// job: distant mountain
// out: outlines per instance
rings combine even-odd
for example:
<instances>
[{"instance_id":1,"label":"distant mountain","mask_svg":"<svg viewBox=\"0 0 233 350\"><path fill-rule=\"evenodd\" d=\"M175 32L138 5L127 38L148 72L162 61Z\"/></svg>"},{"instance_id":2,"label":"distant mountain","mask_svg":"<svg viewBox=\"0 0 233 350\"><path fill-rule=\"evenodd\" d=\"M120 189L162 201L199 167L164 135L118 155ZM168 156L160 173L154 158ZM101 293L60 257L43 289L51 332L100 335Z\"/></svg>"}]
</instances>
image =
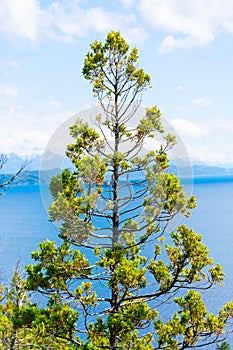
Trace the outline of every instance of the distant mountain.
<instances>
[{"instance_id":1,"label":"distant mountain","mask_svg":"<svg viewBox=\"0 0 233 350\"><path fill-rule=\"evenodd\" d=\"M13 153L9 153L11 154L7 155L7 161L4 166L1 170L1 173L10 174L16 173L20 168L25 161L25 159Z\"/></svg>"},{"instance_id":2,"label":"distant mountain","mask_svg":"<svg viewBox=\"0 0 233 350\"><path fill-rule=\"evenodd\" d=\"M42 155L36 155L32 156L27 159L27 165L23 174L18 180L18 184L38 184L39 182L44 183L49 183L52 176L53 176L61 172L62 169L67 168L71 168L72 165L68 158L51 152L47 152ZM191 168L183 165L176 166L175 162L171 162L169 169L170 172L172 172L181 177L200 176L210 176L233 175L233 168L227 168L215 166L210 166L203 163L199 164L193 164ZM13 153L8 155L8 161L1 170L0 177L0 183L3 182L11 176L8 174L13 174L17 172L21 166L25 162L25 158L19 156ZM138 175L142 176L142 174L136 174ZM133 174L131 177L134 178Z\"/></svg>"},{"instance_id":3,"label":"distant mountain","mask_svg":"<svg viewBox=\"0 0 233 350\"><path fill-rule=\"evenodd\" d=\"M32 156L27 159L28 163L28 167L32 172L32 170L36 170L40 169L41 157L42 156L37 154Z\"/></svg>"},{"instance_id":4,"label":"distant mountain","mask_svg":"<svg viewBox=\"0 0 233 350\"><path fill-rule=\"evenodd\" d=\"M51 169L53 170L39 171L40 170L26 171L22 172L19 177L16 178L13 184L14 185L36 185L40 183L41 184L49 184L52 177L60 173L61 169ZM13 174L0 174L0 182L1 184L5 182L11 178Z\"/></svg>"},{"instance_id":5,"label":"distant mountain","mask_svg":"<svg viewBox=\"0 0 233 350\"><path fill-rule=\"evenodd\" d=\"M56 154L50 151L47 151L47 152L40 156L40 161L39 168L35 168L45 171L44 170L58 169L71 168L72 166L72 164L68 157L64 155L64 156ZM33 160L31 161L32 165L30 166L34 166L35 162L34 164Z\"/></svg>"},{"instance_id":6,"label":"distant mountain","mask_svg":"<svg viewBox=\"0 0 233 350\"><path fill-rule=\"evenodd\" d=\"M209 176L214 175L212 176L223 175L228 175L233 174L233 169L229 169L221 167L212 166L202 165L193 165L192 170L193 168L193 173L194 175L205 176L203 175Z\"/></svg>"},{"instance_id":7,"label":"distant mountain","mask_svg":"<svg viewBox=\"0 0 233 350\"><path fill-rule=\"evenodd\" d=\"M233 168L228 168L220 167L205 165L197 165L195 164L191 166L193 167L187 168L177 167L174 165L169 166L169 171L174 173L182 177L191 176L191 175L196 176L215 176L228 175L232 175L233 173Z\"/></svg>"},{"instance_id":8,"label":"distant mountain","mask_svg":"<svg viewBox=\"0 0 233 350\"><path fill-rule=\"evenodd\" d=\"M49 151L41 155L33 155L29 157L24 157L11 153L7 155L7 161L1 171L2 174L12 174L17 172L20 168L22 164L26 163L26 170L29 171L39 170L43 170L62 169L71 167L71 164L69 160L66 156L62 156Z\"/></svg>"}]
</instances>

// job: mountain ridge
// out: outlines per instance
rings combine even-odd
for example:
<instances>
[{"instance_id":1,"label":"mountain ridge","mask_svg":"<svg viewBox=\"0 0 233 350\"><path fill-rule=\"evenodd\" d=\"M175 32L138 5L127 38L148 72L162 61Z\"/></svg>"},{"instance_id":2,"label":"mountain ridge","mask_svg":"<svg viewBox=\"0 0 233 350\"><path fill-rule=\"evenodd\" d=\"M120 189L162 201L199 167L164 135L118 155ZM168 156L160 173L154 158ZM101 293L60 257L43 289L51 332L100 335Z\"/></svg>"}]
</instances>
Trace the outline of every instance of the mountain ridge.
<instances>
[{"instance_id":1,"label":"mountain ridge","mask_svg":"<svg viewBox=\"0 0 233 350\"><path fill-rule=\"evenodd\" d=\"M30 158L26 159L13 153L7 156L8 158L6 163L1 170L0 177L0 183L2 183L11 175L17 172L23 163L27 163L25 170L22 175L18 180L17 184L28 184L49 183L51 177L59 173L62 169L71 167L71 163L67 157L52 153L53 152L47 152L46 154L40 155L31 156ZM169 171L174 173L182 178L183 177L212 176L216 176L233 175L233 168L228 168L217 166L213 166L206 164L194 164L190 167L175 166L174 162L169 166Z\"/></svg>"}]
</instances>

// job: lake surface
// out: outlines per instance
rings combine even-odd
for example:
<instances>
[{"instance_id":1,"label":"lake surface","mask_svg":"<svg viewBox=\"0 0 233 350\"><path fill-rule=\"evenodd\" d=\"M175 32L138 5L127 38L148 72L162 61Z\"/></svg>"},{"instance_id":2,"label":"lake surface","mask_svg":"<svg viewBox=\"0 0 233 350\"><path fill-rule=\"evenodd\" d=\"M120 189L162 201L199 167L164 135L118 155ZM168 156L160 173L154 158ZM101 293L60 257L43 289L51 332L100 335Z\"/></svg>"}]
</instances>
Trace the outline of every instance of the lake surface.
<instances>
[{"instance_id":1,"label":"lake surface","mask_svg":"<svg viewBox=\"0 0 233 350\"><path fill-rule=\"evenodd\" d=\"M0 197L0 267L2 275L2 279L7 281L13 272L18 260L20 260L21 265L24 265L30 262L30 253L36 249L39 242L47 238L51 240L57 239L57 229L55 225L49 221L48 215L43 204L40 192L40 187L37 185L33 185L29 186L20 186L13 188Z\"/></svg>"},{"instance_id":2,"label":"lake surface","mask_svg":"<svg viewBox=\"0 0 233 350\"><path fill-rule=\"evenodd\" d=\"M204 243L208 246L211 252L210 255L214 258L215 262L222 264L226 277L224 287L217 287L210 291L204 294L204 298L211 311L216 311L227 301L233 298L233 227L232 223L233 213L233 177L224 176L215 178L196 178L191 192L197 197L198 207L192 211L192 217L184 221L189 227L202 234ZM30 253L37 248L38 242L47 238L51 240L57 240L57 227L49 221L48 215L42 200L39 185L16 187L5 193L0 199L0 267L2 274L2 279L4 283L8 283L19 258L22 265L30 263ZM48 202L50 200L47 188L42 189ZM191 190L191 184L184 184L189 193ZM233 345L233 341L229 339L227 341ZM210 349L215 349L215 346Z\"/></svg>"}]
</instances>

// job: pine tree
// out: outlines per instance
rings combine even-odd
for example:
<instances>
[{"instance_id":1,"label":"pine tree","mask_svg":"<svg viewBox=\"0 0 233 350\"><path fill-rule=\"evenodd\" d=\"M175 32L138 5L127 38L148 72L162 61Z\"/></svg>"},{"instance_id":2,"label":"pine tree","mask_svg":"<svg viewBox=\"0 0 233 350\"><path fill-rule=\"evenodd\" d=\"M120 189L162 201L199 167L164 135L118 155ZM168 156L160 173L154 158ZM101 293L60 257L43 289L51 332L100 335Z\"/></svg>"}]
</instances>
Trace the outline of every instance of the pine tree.
<instances>
[{"instance_id":1,"label":"pine tree","mask_svg":"<svg viewBox=\"0 0 233 350\"><path fill-rule=\"evenodd\" d=\"M103 111L95 116L95 129L80 119L69 130L75 142L67 146L67 154L74 166L73 170L65 170L51 182L50 188L54 199L50 209L51 220L60 222L60 245L50 241L41 242L37 251L31 254L35 262L27 267L27 288L32 291L38 291L49 298L47 309L50 327L44 326L46 335L69 342L70 348L87 349L134 349L164 349L171 350L193 348L198 345L206 346L220 340L233 309L233 304L229 302L215 315L207 311L201 292L223 281L224 276L221 266L214 264L207 248L202 242L202 237L184 224L180 225L169 234L168 225L180 213L187 217L196 205L194 196L187 198L177 176L167 171L169 164L167 152L176 145L174 136L164 133L159 107L155 106L146 109L136 125L134 118L141 101L141 93L150 87L150 76L138 67L138 51L135 47L130 51L129 46L119 32L112 31L107 36L105 43L94 41L84 61L83 76L93 85L93 92ZM152 140L159 134L163 140L157 150L144 151L145 142Z\"/></svg>"}]
</instances>

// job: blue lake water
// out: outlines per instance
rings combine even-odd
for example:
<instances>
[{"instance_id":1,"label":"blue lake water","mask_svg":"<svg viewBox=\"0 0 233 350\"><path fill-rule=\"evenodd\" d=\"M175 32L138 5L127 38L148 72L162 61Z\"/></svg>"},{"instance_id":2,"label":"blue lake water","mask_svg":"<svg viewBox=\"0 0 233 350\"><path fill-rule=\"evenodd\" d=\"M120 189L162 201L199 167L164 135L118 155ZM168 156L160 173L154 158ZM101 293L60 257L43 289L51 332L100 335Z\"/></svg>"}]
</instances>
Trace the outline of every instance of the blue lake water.
<instances>
[{"instance_id":1,"label":"blue lake water","mask_svg":"<svg viewBox=\"0 0 233 350\"><path fill-rule=\"evenodd\" d=\"M232 223L233 213L233 177L225 177L214 178L201 178L195 179L192 192L197 197L198 207L192 212L192 216L184 222L190 227L202 234L204 243L208 246L211 252L210 255L218 262L222 264L226 277L224 287L217 287L210 291L205 293L204 297L207 304L211 311L216 311L227 301L233 298L233 227ZM7 192L4 196L0 196L0 267L3 282L8 282L17 263L18 259L20 259L22 266L30 262L30 253L37 248L38 242L47 238L51 240L57 240L57 227L49 221L48 215L41 198L40 189L38 185L16 187ZM190 191L190 184L185 184L186 188ZM228 340L233 346L233 341ZM44 188L45 193L49 191Z\"/></svg>"},{"instance_id":2,"label":"blue lake water","mask_svg":"<svg viewBox=\"0 0 233 350\"><path fill-rule=\"evenodd\" d=\"M57 237L57 229L55 225L49 221L48 215L43 204L40 193L40 189L38 185L33 185L31 186L20 186L13 188L0 197L0 266L2 277L2 279L7 281L13 272L18 260L20 260L21 265L24 265L30 262L30 253L36 249L38 242L47 238L54 241Z\"/></svg>"}]
</instances>

